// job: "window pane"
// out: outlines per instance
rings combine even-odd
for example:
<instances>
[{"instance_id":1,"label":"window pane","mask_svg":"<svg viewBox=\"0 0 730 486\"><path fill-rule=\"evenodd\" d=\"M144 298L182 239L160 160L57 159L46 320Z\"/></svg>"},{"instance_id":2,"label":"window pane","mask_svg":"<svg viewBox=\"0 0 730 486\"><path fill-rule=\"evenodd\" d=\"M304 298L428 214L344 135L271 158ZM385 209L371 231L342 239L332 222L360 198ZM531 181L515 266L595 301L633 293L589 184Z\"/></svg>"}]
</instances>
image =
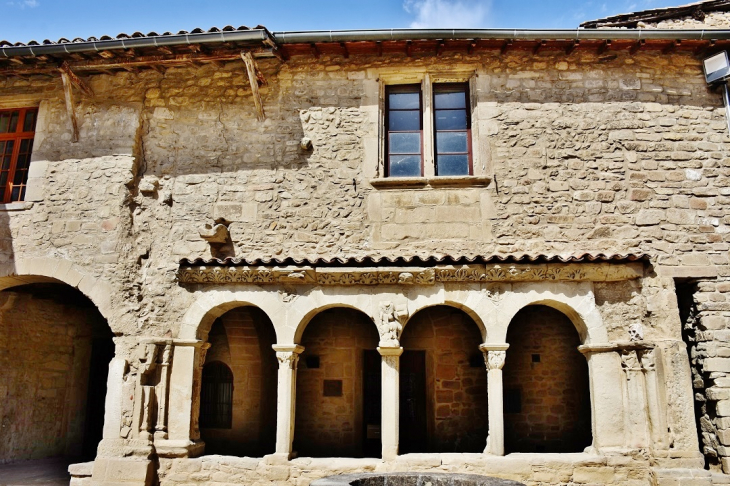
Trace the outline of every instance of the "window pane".
<instances>
[{"instance_id":1,"label":"window pane","mask_svg":"<svg viewBox=\"0 0 730 486\"><path fill-rule=\"evenodd\" d=\"M0 172L0 187L4 189L7 183L8 176L8 172Z\"/></svg>"},{"instance_id":2,"label":"window pane","mask_svg":"<svg viewBox=\"0 0 730 486\"><path fill-rule=\"evenodd\" d=\"M436 136L437 150L438 153L464 153L468 152L467 137L467 132L438 132Z\"/></svg>"},{"instance_id":3,"label":"window pane","mask_svg":"<svg viewBox=\"0 0 730 486\"><path fill-rule=\"evenodd\" d=\"M13 184L16 185L21 185L25 183L26 181L27 171L25 170L16 170L13 180Z\"/></svg>"},{"instance_id":4,"label":"window pane","mask_svg":"<svg viewBox=\"0 0 730 486\"><path fill-rule=\"evenodd\" d=\"M395 155L390 157L389 177L417 177L421 175L421 159L420 155Z\"/></svg>"},{"instance_id":5,"label":"window pane","mask_svg":"<svg viewBox=\"0 0 730 486\"><path fill-rule=\"evenodd\" d=\"M421 137L420 133L389 133L389 153L394 154L421 154Z\"/></svg>"},{"instance_id":6,"label":"window pane","mask_svg":"<svg viewBox=\"0 0 730 486\"><path fill-rule=\"evenodd\" d=\"M30 159L29 155L25 154L19 154L16 165L16 170L20 170L27 169L29 164L29 159Z\"/></svg>"},{"instance_id":7,"label":"window pane","mask_svg":"<svg viewBox=\"0 0 730 486\"><path fill-rule=\"evenodd\" d=\"M12 188L11 201L19 201L20 189L21 188L16 186Z\"/></svg>"},{"instance_id":8,"label":"window pane","mask_svg":"<svg viewBox=\"0 0 730 486\"><path fill-rule=\"evenodd\" d=\"M37 113L38 112L32 111L27 111L26 114L23 126L23 131L26 132L34 131Z\"/></svg>"},{"instance_id":9,"label":"window pane","mask_svg":"<svg viewBox=\"0 0 730 486\"><path fill-rule=\"evenodd\" d=\"M418 91L413 93L389 93L389 109L413 109L420 110L420 97Z\"/></svg>"},{"instance_id":10,"label":"window pane","mask_svg":"<svg viewBox=\"0 0 730 486\"><path fill-rule=\"evenodd\" d=\"M434 106L436 109L453 108L466 108L466 92L448 92L438 93L438 92L434 94Z\"/></svg>"},{"instance_id":11,"label":"window pane","mask_svg":"<svg viewBox=\"0 0 730 486\"><path fill-rule=\"evenodd\" d=\"M0 113L0 133L7 133L9 129L10 113L8 112L4 112L6 113Z\"/></svg>"},{"instance_id":12,"label":"window pane","mask_svg":"<svg viewBox=\"0 0 730 486\"><path fill-rule=\"evenodd\" d=\"M16 112L11 112L11 113L8 130L11 133L16 131L17 129L18 122L19 118L19 112L15 111Z\"/></svg>"},{"instance_id":13,"label":"window pane","mask_svg":"<svg viewBox=\"0 0 730 486\"><path fill-rule=\"evenodd\" d=\"M467 119L465 110L443 110L435 112L435 124L437 130L463 130L467 129Z\"/></svg>"},{"instance_id":14,"label":"window pane","mask_svg":"<svg viewBox=\"0 0 730 486\"><path fill-rule=\"evenodd\" d=\"M443 176L458 175L469 175L468 155L437 155L437 175Z\"/></svg>"},{"instance_id":15,"label":"window pane","mask_svg":"<svg viewBox=\"0 0 730 486\"><path fill-rule=\"evenodd\" d=\"M10 166L12 157L12 153L14 144L14 139L9 141L5 142L5 151L1 154L2 160L1 170L8 170Z\"/></svg>"},{"instance_id":16,"label":"window pane","mask_svg":"<svg viewBox=\"0 0 730 486\"><path fill-rule=\"evenodd\" d=\"M407 131L420 130L421 126L421 115L419 111L391 111L389 114L389 131Z\"/></svg>"}]
</instances>

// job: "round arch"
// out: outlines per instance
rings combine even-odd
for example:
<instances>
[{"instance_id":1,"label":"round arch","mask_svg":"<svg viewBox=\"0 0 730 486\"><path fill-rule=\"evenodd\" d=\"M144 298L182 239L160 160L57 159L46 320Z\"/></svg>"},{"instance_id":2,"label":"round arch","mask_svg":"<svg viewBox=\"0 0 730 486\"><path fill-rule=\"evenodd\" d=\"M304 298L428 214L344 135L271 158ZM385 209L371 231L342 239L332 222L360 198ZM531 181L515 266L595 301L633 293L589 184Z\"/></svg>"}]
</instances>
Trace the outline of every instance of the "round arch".
<instances>
[{"instance_id":1,"label":"round arch","mask_svg":"<svg viewBox=\"0 0 730 486\"><path fill-rule=\"evenodd\" d=\"M77 289L88 298L95 305L102 316L109 322L111 313L111 297L114 293L109 283L86 273L70 260L44 257L40 258L18 259L10 263L0 265L0 291L20 285L46 282L66 284Z\"/></svg>"},{"instance_id":2,"label":"round arch","mask_svg":"<svg viewBox=\"0 0 730 486\"><path fill-rule=\"evenodd\" d=\"M549 286L545 284L527 285L523 288L514 287L512 292L505 296L499 308L500 312L498 323L490 340L492 342L505 342L508 328L514 317L522 308L532 305L544 305L555 309L565 314L575 327L580 337L581 344L592 344L608 342L608 334L600 314L595 304L595 298L590 283L585 283L568 285L556 283Z\"/></svg>"},{"instance_id":3,"label":"round arch","mask_svg":"<svg viewBox=\"0 0 730 486\"><path fill-rule=\"evenodd\" d=\"M474 321L478 328L482 338L485 342L487 338L487 329L479 314L465 304L460 303L448 300L442 302L425 304L415 309L411 312L407 321L404 326L404 330L416 314L427 309L442 306L451 307L462 311Z\"/></svg>"},{"instance_id":4,"label":"round arch","mask_svg":"<svg viewBox=\"0 0 730 486\"><path fill-rule=\"evenodd\" d=\"M277 298L277 294L269 292L212 290L202 293L189 308L183 317L180 329L178 333L178 338L192 340L205 339L207 333L215 320L227 312L238 307L250 306L260 308L273 323L277 322L276 318L283 313L282 302ZM278 343L280 342L278 326L274 325Z\"/></svg>"}]
</instances>

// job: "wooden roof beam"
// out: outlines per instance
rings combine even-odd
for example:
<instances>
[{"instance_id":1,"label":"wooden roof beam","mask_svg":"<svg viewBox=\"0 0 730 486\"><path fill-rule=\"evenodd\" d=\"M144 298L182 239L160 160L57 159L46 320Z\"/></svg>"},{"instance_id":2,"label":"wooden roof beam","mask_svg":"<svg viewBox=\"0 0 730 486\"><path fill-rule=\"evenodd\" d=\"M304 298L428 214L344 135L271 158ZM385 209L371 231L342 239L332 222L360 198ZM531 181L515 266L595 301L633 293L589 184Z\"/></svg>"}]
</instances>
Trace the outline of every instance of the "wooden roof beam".
<instances>
[{"instance_id":1,"label":"wooden roof beam","mask_svg":"<svg viewBox=\"0 0 730 486\"><path fill-rule=\"evenodd\" d=\"M574 40L565 50L565 54L567 55L571 55L580 45L580 40Z\"/></svg>"},{"instance_id":2,"label":"wooden roof beam","mask_svg":"<svg viewBox=\"0 0 730 486\"><path fill-rule=\"evenodd\" d=\"M376 44L378 57L382 57L383 55L383 50L382 41L376 41Z\"/></svg>"},{"instance_id":3,"label":"wooden roof beam","mask_svg":"<svg viewBox=\"0 0 730 486\"><path fill-rule=\"evenodd\" d=\"M467 49L467 54L469 55L473 54L477 44L475 39L471 39L469 42L469 45Z\"/></svg>"},{"instance_id":4,"label":"wooden roof beam","mask_svg":"<svg viewBox=\"0 0 730 486\"><path fill-rule=\"evenodd\" d=\"M610 48L612 44L612 40L605 40L601 45L598 50L598 55L602 55L604 53Z\"/></svg>"},{"instance_id":5,"label":"wooden roof beam","mask_svg":"<svg viewBox=\"0 0 730 486\"><path fill-rule=\"evenodd\" d=\"M64 62L59 68L60 72L64 75L68 77L69 82L75 87L81 91L86 97L92 98L94 94L90 87L74 73L67 62Z\"/></svg>"},{"instance_id":6,"label":"wooden roof beam","mask_svg":"<svg viewBox=\"0 0 730 486\"><path fill-rule=\"evenodd\" d=\"M342 49L342 54L345 59L349 58L349 52L345 43L346 42L340 42L339 44L341 51Z\"/></svg>"},{"instance_id":7,"label":"wooden roof beam","mask_svg":"<svg viewBox=\"0 0 730 486\"><path fill-rule=\"evenodd\" d=\"M500 50L500 55L504 55L507 51L513 44L513 41L511 40L507 40L502 46Z\"/></svg>"},{"instance_id":8,"label":"wooden roof beam","mask_svg":"<svg viewBox=\"0 0 730 486\"><path fill-rule=\"evenodd\" d=\"M671 42L670 43L667 47L665 47L662 51L663 54L668 54L673 52L676 51L679 46L681 46L681 40L678 39Z\"/></svg>"},{"instance_id":9,"label":"wooden roof beam","mask_svg":"<svg viewBox=\"0 0 730 486\"><path fill-rule=\"evenodd\" d=\"M61 69L61 74L63 86L65 102L67 111L72 128L72 143L78 142L79 138L79 131L72 88L72 82L69 74L70 70L65 70Z\"/></svg>"},{"instance_id":10,"label":"wooden roof beam","mask_svg":"<svg viewBox=\"0 0 730 486\"><path fill-rule=\"evenodd\" d=\"M439 39L436 52L436 56L440 56L443 52L445 48L445 43L443 39Z\"/></svg>"},{"instance_id":11,"label":"wooden roof beam","mask_svg":"<svg viewBox=\"0 0 730 486\"><path fill-rule=\"evenodd\" d=\"M533 49L533 55L535 55L539 54L540 50L545 47L546 47L548 41L544 40L539 40Z\"/></svg>"},{"instance_id":12,"label":"wooden roof beam","mask_svg":"<svg viewBox=\"0 0 730 486\"><path fill-rule=\"evenodd\" d=\"M259 90L259 80L263 77L258 69L251 53L243 50L240 55L245 64L257 114L257 119L261 122L265 121L266 118Z\"/></svg>"},{"instance_id":13,"label":"wooden roof beam","mask_svg":"<svg viewBox=\"0 0 730 486\"><path fill-rule=\"evenodd\" d=\"M406 41L406 56L408 57L412 57L412 52L413 44L411 40L407 40L409 41Z\"/></svg>"},{"instance_id":14,"label":"wooden roof beam","mask_svg":"<svg viewBox=\"0 0 730 486\"><path fill-rule=\"evenodd\" d=\"M315 43L310 43L310 50L313 56L314 56L317 58L319 58L321 54L320 50L318 48Z\"/></svg>"},{"instance_id":15,"label":"wooden roof beam","mask_svg":"<svg viewBox=\"0 0 730 486\"><path fill-rule=\"evenodd\" d=\"M638 51L642 49L646 43L646 39L642 39L638 41L630 48L629 52L631 56L635 55Z\"/></svg>"}]
</instances>

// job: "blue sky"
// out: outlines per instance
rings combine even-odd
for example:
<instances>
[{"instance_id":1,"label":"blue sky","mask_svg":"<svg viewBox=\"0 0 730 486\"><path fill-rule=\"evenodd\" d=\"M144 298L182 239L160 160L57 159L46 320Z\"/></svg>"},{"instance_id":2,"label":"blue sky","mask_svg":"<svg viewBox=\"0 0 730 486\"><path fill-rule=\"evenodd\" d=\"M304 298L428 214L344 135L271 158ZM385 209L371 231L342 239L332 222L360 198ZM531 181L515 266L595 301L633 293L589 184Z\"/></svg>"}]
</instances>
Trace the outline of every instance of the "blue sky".
<instances>
[{"instance_id":1,"label":"blue sky","mask_svg":"<svg viewBox=\"0 0 730 486\"><path fill-rule=\"evenodd\" d=\"M188 30L198 27L203 28L261 24L273 31L403 28L575 28L582 21L633 11L689 3L685 0L667 3L672 0L376 0L211 0L127 0L123 1L95 0L0 0L0 39L12 42L36 40L112 35L139 31L143 33Z\"/></svg>"}]
</instances>

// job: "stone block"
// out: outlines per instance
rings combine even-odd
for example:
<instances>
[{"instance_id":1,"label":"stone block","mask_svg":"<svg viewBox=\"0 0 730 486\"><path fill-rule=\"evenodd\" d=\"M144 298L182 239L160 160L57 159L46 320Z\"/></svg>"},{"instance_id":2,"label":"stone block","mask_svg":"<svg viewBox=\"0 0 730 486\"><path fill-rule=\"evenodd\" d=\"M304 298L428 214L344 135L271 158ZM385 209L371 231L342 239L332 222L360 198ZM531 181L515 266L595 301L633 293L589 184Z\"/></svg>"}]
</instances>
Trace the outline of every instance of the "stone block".
<instances>
[{"instance_id":1,"label":"stone block","mask_svg":"<svg viewBox=\"0 0 730 486\"><path fill-rule=\"evenodd\" d=\"M573 474L573 482L585 484L612 484L614 481L614 471L615 473L614 467L605 466L601 467L576 467Z\"/></svg>"},{"instance_id":2,"label":"stone block","mask_svg":"<svg viewBox=\"0 0 730 486\"><path fill-rule=\"evenodd\" d=\"M636 225L641 226L645 226L656 225L660 223L664 217L664 212L660 210L644 209L639 211L636 217Z\"/></svg>"},{"instance_id":3,"label":"stone block","mask_svg":"<svg viewBox=\"0 0 730 486\"><path fill-rule=\"evenodd\" d=\"M730 417L730 400L722 400L717 402L716 407L716 412L718 416L723 417Z\"/></svg>"}]
</instances>

